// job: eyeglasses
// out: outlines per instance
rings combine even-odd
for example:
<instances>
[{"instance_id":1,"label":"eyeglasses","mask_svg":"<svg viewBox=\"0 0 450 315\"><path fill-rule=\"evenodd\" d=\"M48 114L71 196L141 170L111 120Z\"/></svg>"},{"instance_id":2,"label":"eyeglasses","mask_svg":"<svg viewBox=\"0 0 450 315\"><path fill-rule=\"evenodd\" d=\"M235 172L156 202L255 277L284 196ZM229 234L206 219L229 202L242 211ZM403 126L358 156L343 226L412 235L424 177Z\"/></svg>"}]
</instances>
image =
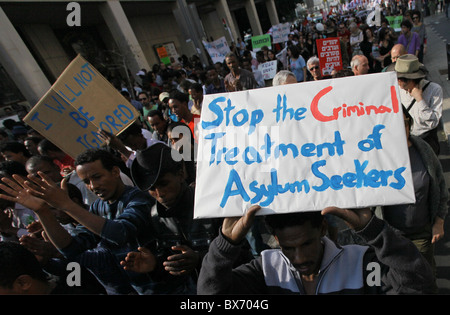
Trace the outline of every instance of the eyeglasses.
<instances>
[{"instance_id":1,"label":"eyeglasses","mask_svg":"<svg viewBox=\"0 0 450 315\"><path fill-rule=\"evenodd\" d=\"M143 101L147 100L147 98L139 98L139 101Z\"/></svg>"},{"instance_id":2,"label":"eyeglasses","mask_svg":"<svg viewBox=\"0 0 450 315\"><path fill-rule=\"evenodd\" d=\"M320 68L319 66L313 66L315 67L311 67L309 70L311 71L316 70Z\"/></svg>"}]
</instances>

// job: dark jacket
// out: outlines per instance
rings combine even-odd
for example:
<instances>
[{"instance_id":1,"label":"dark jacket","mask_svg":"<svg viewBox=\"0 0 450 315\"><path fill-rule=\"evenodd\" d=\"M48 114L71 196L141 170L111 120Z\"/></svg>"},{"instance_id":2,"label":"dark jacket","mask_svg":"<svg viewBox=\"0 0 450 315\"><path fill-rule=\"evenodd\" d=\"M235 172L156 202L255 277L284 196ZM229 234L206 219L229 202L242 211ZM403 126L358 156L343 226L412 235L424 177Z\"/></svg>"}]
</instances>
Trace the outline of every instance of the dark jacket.
<instances>
[{"instance_id":1,"label":"dark jacket","mask_svg":"<svg viewBox=\"0 0 450 315\"><path fill-rule=\"evenodd\" d=\"M215 219L194 219L194 188L186 185L182 194L175 205L168 209L157 202L151 209L151 221L152 241L147 246L157 258L157 269L150 274L151 282L147 287L145 294L194 294L196 290L195 286L202 259L208 250L209 246L212 241L218 234L221 220ZM189 275L181 276L173 276L164 270L163 263L168 256L175 254L170 248L176 245L185 245L198 252L200 256L199 264L196 271Z\"/></svg>"},{"instance_id":2,"label":"dark jacket","mask_svg":"<svg viewBox=\"0 0 450 315\"><path fill-rule=\"evenodd\" d=\"M357 233L367 241L368 246L353 245L337 246L327 238L323 237L324 247L324 254L320 271L316 294L419 294L432 292L433 276L429 265L410 241L397 235L385 222L374 216L365 228ZM203 262L198 283L198 294L304 294L304 290L298 273L286 257L282 254L281 250L271 250L262 252L261 257L232 270L232 264L240 247L228 242L223 236L218 236L211 245L210 249ZM369 262L378 263L380 274L380 283L374 285L371 273L377 268Z\"/></svg>"}]
</instances>

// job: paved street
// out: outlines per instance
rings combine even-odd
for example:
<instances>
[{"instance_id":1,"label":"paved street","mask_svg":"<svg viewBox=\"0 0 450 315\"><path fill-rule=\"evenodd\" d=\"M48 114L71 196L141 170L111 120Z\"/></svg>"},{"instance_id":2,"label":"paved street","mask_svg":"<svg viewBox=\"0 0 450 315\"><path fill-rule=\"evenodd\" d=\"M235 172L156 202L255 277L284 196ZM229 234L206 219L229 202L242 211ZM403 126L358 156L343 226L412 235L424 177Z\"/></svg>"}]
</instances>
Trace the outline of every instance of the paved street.
<instances>
[{"instance_id":1,"label":"paved street","mask_svg":"<svg viewBox=\"0 0 450 315\"><path fill-rule=\"evenodd\" d=\"M447 53L446 45L450 42L450 20L446 19L444 13L439 13L433 16L425 17L425 23L427 28L428 42L428 51L423 62L430 72L429 76L430 80L440 84L444 91L444 99L442 125L442 129L440 134L441 146L441 154L439 157L443 166L446 177L447 187L450 187L450 149L448 140L450 135L450 81L449 81ZM450 220L448 216L445 222L445 234L444 239L439 241L436 246L436 256L438 284L440 294L450 294Z\"/></svg>"}]
</instances>

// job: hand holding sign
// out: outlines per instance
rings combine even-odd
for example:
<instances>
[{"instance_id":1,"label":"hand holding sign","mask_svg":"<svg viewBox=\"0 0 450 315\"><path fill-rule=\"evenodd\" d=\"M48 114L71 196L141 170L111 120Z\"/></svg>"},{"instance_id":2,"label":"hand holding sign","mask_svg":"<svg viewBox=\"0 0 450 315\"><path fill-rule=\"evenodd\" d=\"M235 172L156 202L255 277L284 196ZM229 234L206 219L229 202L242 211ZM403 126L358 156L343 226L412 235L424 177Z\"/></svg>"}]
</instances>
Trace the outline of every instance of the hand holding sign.
<instances>
[{"instance_id":1,"label":"hand holding sign","mask_svg":"<svg viewBox=\"0 0 450 315\"><path fill-rule=\"evenodd\" d=\"M240 243L246 236L250 229L252 225L257 211L261 210L261 206L256 205L249 208L245 215L241 217L229 217L224 219L222 226L222 233L231 243L236 244Z\"/></svg>"},{"instance_id":2,"label":"hand holding sign","mask_svg":"<svg viewBox=\"0 0 450 315\"><path fill-rule=\"evenodd\" d=\"M350 228L356 231L362 230L368 223L373 215L369 208L350 210L352 209L343 209L335 207L327 207L322 211L322 215L330 214L338 217L344 220Z\"/></svg>"},{"instance_id":3,"label":"hand holding sign","mask_svg":"<svg viewBox=\"0 0 450 315\"><path fill-rule=\"evenodd\" d=\"M50 89L24 118L25 122L73 158L87 149L100 147L104 145L104 141L97 132L99 128L107 131L115 135L133 123L139 116L137 110L90 64L82 57L78 55L65 70Z\"/></svg>"}]
</instances>

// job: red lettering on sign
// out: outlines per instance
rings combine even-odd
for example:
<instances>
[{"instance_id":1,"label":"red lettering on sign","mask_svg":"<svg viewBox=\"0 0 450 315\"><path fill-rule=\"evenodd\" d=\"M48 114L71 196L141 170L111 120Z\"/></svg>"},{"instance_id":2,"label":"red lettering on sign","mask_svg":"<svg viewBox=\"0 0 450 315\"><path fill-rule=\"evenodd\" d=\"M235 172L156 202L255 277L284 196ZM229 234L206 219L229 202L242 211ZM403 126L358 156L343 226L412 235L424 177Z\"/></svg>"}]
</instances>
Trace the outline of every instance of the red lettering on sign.
<instances>
[{"instance_id":1,"label":"red lettering on sign","mask_svg":"<svg viewBox=\"0 0 450 315\"><path fill-rule=\"evenodd\" d=\"M390 87L390 91L392 104L392 108L382 105L377 106L375 105L366 105L360 101L359 104L353 106L349 106L345 103L340 106L336 107L332 109L332 115L328 116L319 110L319 102L322 97L331 91L334 87L330 86L321 90L313 99L311 103L310 109L312 114L315 119L322 122L326 122L336 120L343 118L350 117L355 115L359 116L375 114L394 113L398 113L399 109L399 103L395 87L393 86Z\"/></svg>"}]
</instances>

